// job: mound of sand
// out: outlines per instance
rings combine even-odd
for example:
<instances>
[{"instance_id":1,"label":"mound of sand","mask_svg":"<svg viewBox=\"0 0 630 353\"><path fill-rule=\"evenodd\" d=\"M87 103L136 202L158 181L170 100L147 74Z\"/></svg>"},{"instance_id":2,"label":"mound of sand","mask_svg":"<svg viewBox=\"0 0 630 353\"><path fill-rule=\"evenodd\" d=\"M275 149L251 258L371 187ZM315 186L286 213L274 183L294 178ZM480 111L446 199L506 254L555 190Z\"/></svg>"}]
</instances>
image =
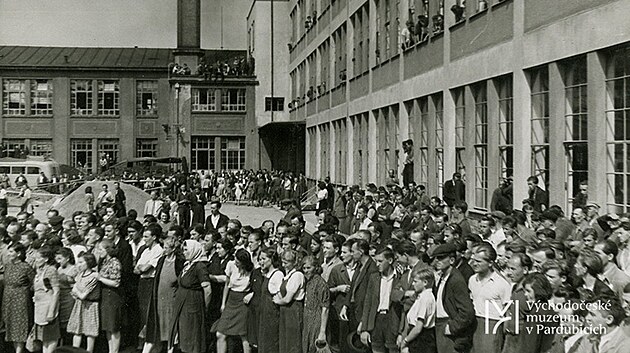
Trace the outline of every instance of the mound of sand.
<instances>
[{"instance_id":1,"label":"mound of sand","mask_svg":"<svg viewBox=\"0 0 630 353\"><path fill-rule=\"evenodd\" d=\"M113 190L113 186L114 182L110 181L89 181L82 185L63 199L56 199L41 205L39 209L44 211L53 208L59 210L61 216L67 219L71 217L73 212L80 210L82 211L86 210L85 194L85 190L88 186L92 187L92 191L96 197L101 190L104 183L108 185L109 190ZM138 188L129 184L121 183L120 186L124 192L126 197L126 210L135 209L141 217L142 215L144 206L150 195Z\"/></svg>"}]
</instances>

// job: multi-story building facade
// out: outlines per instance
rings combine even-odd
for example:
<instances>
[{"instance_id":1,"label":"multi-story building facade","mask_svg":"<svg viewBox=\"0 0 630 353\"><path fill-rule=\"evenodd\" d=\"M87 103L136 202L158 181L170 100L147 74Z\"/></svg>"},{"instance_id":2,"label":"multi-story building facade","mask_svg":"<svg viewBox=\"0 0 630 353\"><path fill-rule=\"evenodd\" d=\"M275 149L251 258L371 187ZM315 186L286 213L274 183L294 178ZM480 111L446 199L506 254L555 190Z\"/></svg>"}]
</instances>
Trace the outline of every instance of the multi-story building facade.
<instances>
[{"instance_id":1,"label":"multi-story building facade","mask_svg":"<svg viewBox=\"0 0 630 353\"><path fill-rule=\"evenodd\" d=\"M96 172L100 155L106 154L112 163L137 157L185 156L194 170L256 169L260 167L260 145L255 116L255 87L258 83L250 70L239 67L237 71L222 78L216 75L204 77L195 74L202 58L208 65L226 64L232 67L246 63L247 51L200 50L200 0L179 0L178 14L178 48L79 48L0 46L0 96L3 100L0 115L0 136L9 153L17 148L29 150L33 155L49 155L59 162L83 169L88 172ZM186 64L193 75L173 75L173 63Z\"/></svg>"},{"instance_id":2,"label":"multi-story building facade","mask_svg":"<svg viewBox=\"0 0 630 353\"><path fill-rule=\"evenodd\" d=\"M256 119L263 147L266 153L261 156L263 160L261 165L267 165L270 169L304 172L305 125L304 120L290 120L288 99L290 86L289 77L289 58L287 44L290 39L290 26L287 20L289 13L289 0L251 0L251 5L247 17L247 45L248 55L255 59L256 73L257 78L260 83L256 88Z\"/></svg>"},{"instance_id":3,"label":"multi-story building facade","mask_svg":"<svg viewBox=\"0 0 630 353\"><path fill-rule=\"evenodd\" d=\"M290 0L290 19L292 26L290 44L291 120L306 120L307 132L306 174L315 179L330 176L333 182L348 184L384 183L389 169L401 171L404 156L400 143L409 138L414 140L415 181L426 185L431 194L441 195L442 184L456 171L465 172L467 198L472 209L485 212L500 178L512 176L515 180L514 203L516 208L527 195L526 178L534 174L550 192L551 203L569 208L580 182L588 180L590 198L611 211L630 211L630 127L628 78L630 74L630 26L623 18L630 9L630 2L617 0L526 0Z\"/></svg>"}]
</instances>

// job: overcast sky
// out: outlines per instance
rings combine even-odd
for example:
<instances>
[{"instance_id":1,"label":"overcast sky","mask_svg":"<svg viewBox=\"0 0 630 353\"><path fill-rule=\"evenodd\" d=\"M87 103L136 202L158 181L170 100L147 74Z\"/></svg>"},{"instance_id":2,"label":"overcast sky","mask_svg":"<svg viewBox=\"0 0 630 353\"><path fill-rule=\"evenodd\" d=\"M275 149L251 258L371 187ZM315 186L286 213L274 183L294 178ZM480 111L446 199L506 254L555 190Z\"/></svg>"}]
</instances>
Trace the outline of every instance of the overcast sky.
<instances>
[{"instance_id":1,"label":"overcast sky","mask_svg":"<svg viewBox=\"0 0 630 353\"><path fill-rule=\"evenodd\" d=\"M0 45L62 46L123 47L176 47L176 20L177 0L0 0ZM223 7L223 48L228 49L246 49L246 16L252 0L202 0L202 48L221 48L221 7Z\"/></svg>"}]
</instances>

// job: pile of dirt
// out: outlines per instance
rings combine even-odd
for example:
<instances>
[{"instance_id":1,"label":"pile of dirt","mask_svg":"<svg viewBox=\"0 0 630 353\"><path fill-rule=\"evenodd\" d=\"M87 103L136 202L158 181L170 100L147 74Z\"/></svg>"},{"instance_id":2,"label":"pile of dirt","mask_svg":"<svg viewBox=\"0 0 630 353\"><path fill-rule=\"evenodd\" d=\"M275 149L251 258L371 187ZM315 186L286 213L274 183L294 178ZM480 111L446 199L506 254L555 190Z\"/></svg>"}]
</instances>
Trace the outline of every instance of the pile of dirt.
<instances>
[{"instance_id":1,"label":"pile of dirt","mask_svg":"<svg viewBox=\"0 0 630 353\"><path fill-rule=\"evenodd\" d=\"M52 208L59 210L61 216L68 218L72 216L72 213L79 210L84 211L87 209L85 199L85 189L90 186L96 198L102 189L102 184L107 184L110 191L113 190L113 186L114 182L108 181L90 181L85 183L63 199L55 199L43 204L38 207L42 212ZM145 203L151 196L139 188L128 184L122 183L119 185L124 192L126 197L126 206L127 210L134 209L142 216Z\"/></svg>"}]
</instances>

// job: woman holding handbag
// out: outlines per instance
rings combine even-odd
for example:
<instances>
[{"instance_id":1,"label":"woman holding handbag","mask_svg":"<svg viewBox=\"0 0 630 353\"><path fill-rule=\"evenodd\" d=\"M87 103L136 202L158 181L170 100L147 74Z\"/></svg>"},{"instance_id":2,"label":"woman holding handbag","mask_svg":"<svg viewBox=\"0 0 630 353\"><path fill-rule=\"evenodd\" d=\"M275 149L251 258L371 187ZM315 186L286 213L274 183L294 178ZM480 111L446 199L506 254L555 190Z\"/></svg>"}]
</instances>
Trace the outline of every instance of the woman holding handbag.
<instances>
[{"instance_id":1,"label":"woman holding handbag","mask_svg":"<svg viewBox=\"0 0 630 353\"><path fill-rule=\"evenodd\" d=\"M37 272L34 279L34 325L31 333L32 337L35 341L41 341L43 353L52 353L57 347L58 341L60 337L60 332L58 316L60 287L58 274L55 265L55 254L53 249L47 246L41 248L35 253L34 260L35 267Z\"/></svg>"}]
</instances>

